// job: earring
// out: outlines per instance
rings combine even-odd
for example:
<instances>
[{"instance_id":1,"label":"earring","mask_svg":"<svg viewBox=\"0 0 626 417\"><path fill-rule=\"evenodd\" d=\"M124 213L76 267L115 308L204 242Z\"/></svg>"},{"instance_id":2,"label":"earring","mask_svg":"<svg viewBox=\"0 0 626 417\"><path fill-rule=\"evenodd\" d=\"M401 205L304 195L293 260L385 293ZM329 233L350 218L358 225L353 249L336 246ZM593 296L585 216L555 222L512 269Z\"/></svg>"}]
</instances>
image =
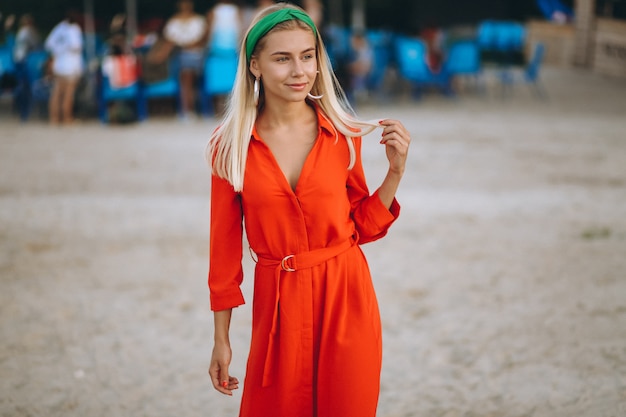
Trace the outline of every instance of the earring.
<instances>
[{"instance_id":1,"label":"earring","mask_svg":"<svg viewBox=\"0 0 626 417\"><path fill-rule=\"evenodd\" d=\"M317 100L321 99L324 95L324 94L317 96L314 95L309 92L308 95L309 98L312 99ZM315 72L318 74L321 72L318 70Z\"/></svg>"},{"instance_id":2,"label":"earring","mask_svg":"<svg viewBox=\"0 0 626 417\"><path fill-rule=\"evenodd\" d=\"M258 106L260 91L260 81L259 83L260 77L256 77L254 83L254 102L255 106Z\"/></svg>"}]
</instances>

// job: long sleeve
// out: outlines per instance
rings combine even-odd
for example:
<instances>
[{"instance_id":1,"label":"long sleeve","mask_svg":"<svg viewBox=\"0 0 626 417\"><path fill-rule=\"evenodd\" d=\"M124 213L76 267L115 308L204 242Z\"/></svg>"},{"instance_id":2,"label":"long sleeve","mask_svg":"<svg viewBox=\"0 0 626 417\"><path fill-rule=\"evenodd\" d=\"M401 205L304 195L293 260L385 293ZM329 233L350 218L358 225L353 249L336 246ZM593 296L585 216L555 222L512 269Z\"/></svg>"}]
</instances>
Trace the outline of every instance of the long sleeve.
<instances>
[{"instance_id":1,"label":"long sleeve","mask_svg":"<svg viewBox=\"0 0 626 417\"><path fill-rule=\"evenodd\" d=\"M367 243L381 238L386 235L389 228L398 217L400 212L400 206L395 197L389 209L382 203L376 191L370 196L362 166L361 149L361 137L353 138L356 152L356 159L355 164L350 172L347 183L347 190L351 205L351 211L353 220L360 237L360 243Z\"/></svg>"},{"instance_id":2,"label":"long sleeve","mask_svg":"<svg viewBox=\"0 0 626 417\"><path fill-rule=\"evenodd\" d=\"M240 196L226 180L212 175L211 200L210 239L208 286L210 290L211 310L218 311L232 308L245 303L240 287L243 280L242 255L243 214Z\"/></svg>"},{"instance_id":3,"label":"long sleeve","mask_svg":"<svg viewBox=\"0 0 626 417\"><path fill-rule=\"evenodd\" d=\"M45 49L49 51L54 55L58 54L60 49L58 45L59 31L60 33L62 23L54 27L48 36L45 41Z\"/></svg>"}]
</instances>

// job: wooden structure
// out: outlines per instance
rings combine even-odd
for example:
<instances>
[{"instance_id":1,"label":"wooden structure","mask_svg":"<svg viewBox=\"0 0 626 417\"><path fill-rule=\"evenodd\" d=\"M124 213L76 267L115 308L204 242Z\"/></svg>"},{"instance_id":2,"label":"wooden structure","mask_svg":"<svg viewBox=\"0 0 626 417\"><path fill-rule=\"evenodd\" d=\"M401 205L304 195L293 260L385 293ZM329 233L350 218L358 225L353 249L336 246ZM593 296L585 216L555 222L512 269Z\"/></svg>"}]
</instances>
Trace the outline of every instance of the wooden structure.
<instances>
[{"instance_id":1,"label":"wooden structure","mask_svg":"<svg viewBox=\"0 0 626 417\"><path fill-rule=\"evenodd\" d=\"M600 74L613 76L626 77L626 21L607 18L600 18L595 15L596 0L576 0L575 5L576 21L575 25L574 52L573 60L576 65L587 67Z\"/></svg>"},{"instance_id":2,"label":"wooden structure","mask_svg":"<svg viewBox=\"0 0 626 417\"><path fill-rule=\"evenodd\" d=\"M594 41L593 60L593 70L599 73L613 76L626 77L626 21L622 21L609 19L597 19Z\"/></svg>"},{"instance_id":3,"label":"wooden structure","mask_svg":"<svg viewBox=\"0 0 626 417\"><path fill-rule=\"evenodd\" d=\"M534 48L537 43L541 43L545 45L545 51L544 61L546 64L560 67L568 67L574 65L574 61L576 40L576 30L573 24L557 24L542 20L532 20L526 24L527 34L526 47L525 56L530 57Z\"/></svg>"}]
</instances>

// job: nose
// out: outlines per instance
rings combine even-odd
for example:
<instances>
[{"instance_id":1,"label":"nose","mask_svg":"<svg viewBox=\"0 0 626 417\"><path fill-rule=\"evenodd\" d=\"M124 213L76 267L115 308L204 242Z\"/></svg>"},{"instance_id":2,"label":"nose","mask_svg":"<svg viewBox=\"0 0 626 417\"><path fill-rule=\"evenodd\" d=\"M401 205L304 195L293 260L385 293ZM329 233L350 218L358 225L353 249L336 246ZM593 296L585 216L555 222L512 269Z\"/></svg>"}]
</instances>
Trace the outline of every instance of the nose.
<instances>
[{"instance_id":1,"label":"nose","mask_svg":"<svg viewBox=\"0 0 626 417\"><path fill-rule=\"evenodd\" d=\"M298 60L293 60L292 75L296 77L299 77L304 75L303 63Z\"/></svg>"}]
</instances>

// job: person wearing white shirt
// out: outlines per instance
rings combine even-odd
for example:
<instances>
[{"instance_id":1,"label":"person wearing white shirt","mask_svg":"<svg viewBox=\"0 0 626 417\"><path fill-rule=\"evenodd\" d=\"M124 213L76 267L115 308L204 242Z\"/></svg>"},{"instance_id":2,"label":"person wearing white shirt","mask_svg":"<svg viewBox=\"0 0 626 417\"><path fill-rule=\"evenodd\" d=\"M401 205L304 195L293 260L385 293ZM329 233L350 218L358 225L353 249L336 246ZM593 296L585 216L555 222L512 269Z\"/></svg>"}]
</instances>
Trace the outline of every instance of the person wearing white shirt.
<instances>
[{"instance_id":1,"label":"person wearing white shirt","mask_svg":"<svg viewBox=\"0 0 626 417\"><path fill-rule=\"evenodd\" d=\"M168 20L164 29L164 37L179 49L179 55L181 98L183 110L183 117L187 118L189 114L193 113L195 106L195 97L194 90L197 77L201 74L204 62L204 46L206 41L207 31L207 23L205 17L199 14L194 11L194 4L192 0L179 0L178 5L178 12Z\"/></svg>"},{"instance_id":2,"label":"person wearing white shirt","mask_svg":"<svg viewBox=\"0 0 626 417\"><path fill-rule=\"evenodd\" d=\"M76 22L76 13L69 11L64 20L54 27L45 42L45 48L51 53L53 61L52 70L54 81L49 103L49 116L51 124L69 124L73 122L73 111L75 91L84 69L82 53L83 41L81 28Z\"/></svg>"},{"instance_id":3,"label":"person wearing white shirt","mask_svg":"<svg viewBox=\"0 0 626 417\"><path fill-rule=\"evenodd\" d=\"M20 27L16 34L15 45L13 51L14 61L17 63L22 63L28 54L41 46L40 36L35 26L33 17L29 14L24 14L20 19Z\"/></svg>"}]
</instances>

